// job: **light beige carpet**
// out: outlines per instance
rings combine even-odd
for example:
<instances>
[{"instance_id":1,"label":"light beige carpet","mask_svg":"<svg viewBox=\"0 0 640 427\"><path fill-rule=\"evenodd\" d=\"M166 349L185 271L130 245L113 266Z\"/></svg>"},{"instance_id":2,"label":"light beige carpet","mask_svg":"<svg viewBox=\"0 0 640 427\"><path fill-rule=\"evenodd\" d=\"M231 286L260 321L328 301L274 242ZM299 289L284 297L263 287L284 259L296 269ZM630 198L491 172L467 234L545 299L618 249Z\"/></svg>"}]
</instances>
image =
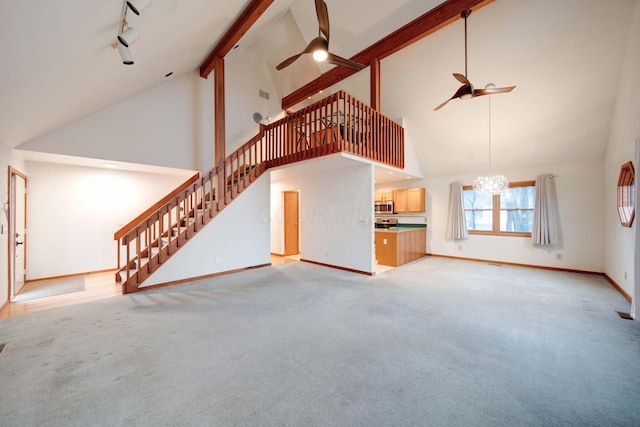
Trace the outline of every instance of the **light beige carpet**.
<instances>
[{"instance_id":1,"label":"light beige carpet","mask_svg":"<svg viewBox=\"0 0 640 427\"><path fill-rule=\"evenodd\" d=\"M260 426L297 427L482 426L640 426L640 322L621 319L615 311L629 311L629 303L600 276L540 270L440 258L425 258L372 277L300 262L288 263L40 312L0 320L0 343L7 343L0 356L0 425L9 427L40 426Z\"/></svg>"}]
</instances>

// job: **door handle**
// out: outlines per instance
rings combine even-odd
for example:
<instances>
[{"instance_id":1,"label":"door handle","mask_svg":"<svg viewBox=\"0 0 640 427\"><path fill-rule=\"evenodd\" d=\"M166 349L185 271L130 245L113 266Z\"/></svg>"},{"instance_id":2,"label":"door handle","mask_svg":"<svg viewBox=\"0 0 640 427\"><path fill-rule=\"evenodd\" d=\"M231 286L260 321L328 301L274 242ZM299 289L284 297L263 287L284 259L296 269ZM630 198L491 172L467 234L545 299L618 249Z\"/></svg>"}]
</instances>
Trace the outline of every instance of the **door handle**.
<instances>
[{"instance_id":1,"label":"door handle","mask_svg":"<svg viewBox=\"0 0 640 427\"><path fill-rule=\"evenodd\" d=\"M22 245L24 242L17 242L16 240L16 244L15 242L16 246Z\"/></svg>"}]
</instances>

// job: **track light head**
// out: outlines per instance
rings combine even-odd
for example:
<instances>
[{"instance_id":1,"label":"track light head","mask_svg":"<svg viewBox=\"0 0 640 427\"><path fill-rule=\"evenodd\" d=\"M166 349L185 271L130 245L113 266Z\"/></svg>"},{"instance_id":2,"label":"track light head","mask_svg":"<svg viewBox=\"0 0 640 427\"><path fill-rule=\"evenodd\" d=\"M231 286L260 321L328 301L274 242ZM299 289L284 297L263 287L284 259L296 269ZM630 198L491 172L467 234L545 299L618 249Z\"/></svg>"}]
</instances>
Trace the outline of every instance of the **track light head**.
<instances>
[{"instance_id":1,"label":"track light head","mask_svg":"<svg viewBox=\"0 0 640 427\"><path fill-rule=\"evenodd\" d=\"M134 14L138 15L148 7L151 2L151 0L131 0L126 2L126 3L128 7Z\"/></svg>"},{"instance_id":2,"label":"track light head","mask_svg":"<svg viewBox=\"0 0 640 427\"><path fill-rule=\"evenodd\" d=\"M128 28L117 36L120 43L126 47L128 47L132 44L136 42L140 37L139 32L132 27L128 27Z\"/></svg>"},{"instance_id":3,"label":"track light head","mask_svg":"<svg viewBox=\"0 0 640 427\"><path fill-rule=\"evenodd\" d=\"M121 43L117 43L117 47L118 53L119 53L122 60L123 64L128 65L133 65L134 63L132 56L128 48L122 44Z\"/></svg>"}]
</instances>

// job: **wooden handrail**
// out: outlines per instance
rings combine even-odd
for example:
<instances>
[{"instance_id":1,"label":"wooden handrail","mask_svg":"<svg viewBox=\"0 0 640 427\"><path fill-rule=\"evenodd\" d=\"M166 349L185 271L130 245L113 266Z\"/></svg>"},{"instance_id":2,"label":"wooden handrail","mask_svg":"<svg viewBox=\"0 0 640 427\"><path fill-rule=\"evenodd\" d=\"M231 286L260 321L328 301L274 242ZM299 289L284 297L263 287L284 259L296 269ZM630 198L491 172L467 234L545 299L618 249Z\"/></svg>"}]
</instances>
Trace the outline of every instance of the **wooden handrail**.
<instances>
[{"instance_id":1,"label":"wooden handrail","mask_svg":"<svg viewBox=\"0 0 640 427\"><path fill-rule=\"evenodd\" d=\"M114 240L118 240L138 225L139 225L148 217L183 191L193 183L200 177L200 173L198 172L177 187L171 192L157 202L120 229L114 233Z\"/></svg>"},{"instance_id":2,"label":"wooden handrail","mask_svg":"<svg viewBox=\"0 0 640 427\"><path fill-rule=\"evenodd\" d=\"M157 203L113 235L118 242L118 267L117 280L122 280L124 293L140 291L139 285L264 172L271 168L335 153L344 152L400 168L404 167L404 131L401 126L345 92L341 91L268 125L260 125L259 133L237 149L209 171L201 176L196 174ZM122 251L125 257L121 264Z\"/></svg>"},{"instance_id":3,"label":"wooden handrail","mask_svg":"<svg viewBox=\"0 0 640 427\"><path fill-rule=\"evenodd\" d=\"M400 168L404 168L404 130L400 125L343 91L340 91L298 111L289 114L283 118L265 127L269 166L277 166L337 152L348 152L372 160Z\"/></svg>"}]
</instances>

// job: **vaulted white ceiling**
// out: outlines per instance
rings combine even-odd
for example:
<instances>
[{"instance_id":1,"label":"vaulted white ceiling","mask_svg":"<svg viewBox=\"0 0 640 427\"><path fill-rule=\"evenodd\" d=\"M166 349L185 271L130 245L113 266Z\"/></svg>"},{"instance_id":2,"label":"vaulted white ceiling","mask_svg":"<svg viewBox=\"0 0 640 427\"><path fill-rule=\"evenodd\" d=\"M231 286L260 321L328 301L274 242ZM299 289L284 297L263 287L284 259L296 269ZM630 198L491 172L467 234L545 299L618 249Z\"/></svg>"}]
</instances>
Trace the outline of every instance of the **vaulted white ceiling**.
<instances>
[{"instance_id":1,"label":"vaulted white ceiling","mask_svg":"<svg viewBox=\"0 0 640 427\"><path fill-rule=\"evenodd\" d=\"M131 49L136 65L123 66L116 51L109 47L118 32L122 1L95 1L59 0L55 2L27 1L0 1L0 64L0 140L12 148L166 81L165 74L173 72L173 77L196 69L249 1L219 0L155 0L140 17L128 13L129 22L141 33L141 38ZM560 162L603 159L633 7L638 0L497 0L470 15L469 22L469 78L479 88L492 81L498 86L516 84L514 92L492 97L492 134L499 165L529 166L534 162ZM432 108L452 95L459 85L450 74L464 71L463 21L458 21L382 61L382 111L393 118L404 117L418 155L425 159L427 176L459 173L486 156L488 97L452 102L437 113ZM327 0L331 23L331 51L347 58L439 4L441 0ZM273 66L300 50L318 33L313 0L276 0L241 41L239 49L250 50ZM329 69L303 58L280 74L279 81L284 95ZM367 96L368 76L367 68L349 80Z\"/></svg>"}]
</instances>

